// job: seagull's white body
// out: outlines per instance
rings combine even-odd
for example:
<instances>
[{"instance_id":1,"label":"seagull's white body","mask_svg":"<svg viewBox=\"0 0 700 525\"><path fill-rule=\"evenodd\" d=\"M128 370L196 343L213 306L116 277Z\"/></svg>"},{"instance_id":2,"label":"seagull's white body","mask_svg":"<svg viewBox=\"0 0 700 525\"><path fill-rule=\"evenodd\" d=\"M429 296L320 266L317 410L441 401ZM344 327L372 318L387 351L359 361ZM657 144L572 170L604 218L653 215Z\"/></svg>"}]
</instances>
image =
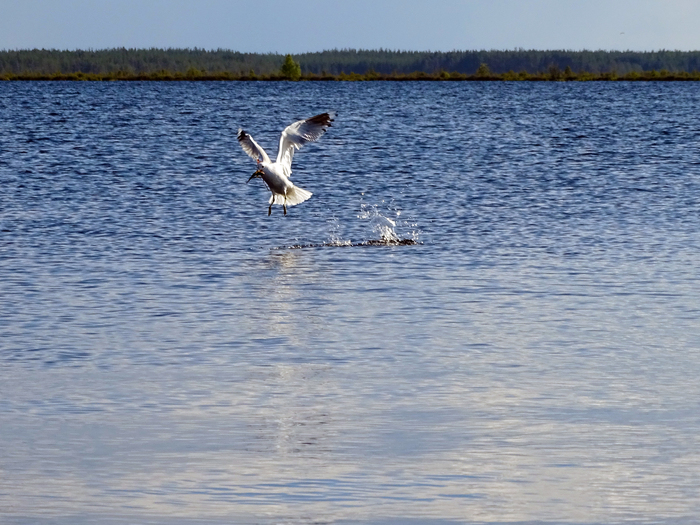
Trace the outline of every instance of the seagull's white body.
<instances>
[{"instance_id":1,"label":"seagull's white body","mask_svg":"<svg viewBox=\"0 0 700 525\"><path fill-rule=\"evenodd\" d=\"M280 137L278 151L276 159L273 163L267 154L245 130L239 129L237 137L244 151L258 163L258 169L249 180L258 177L262 178L272 193L269 203L268 216L273 204L283 205L286 216L286 206L293 206L309 199L313 194L294 185L290 179L292 171L291 166L295 150L300 149L304 144L318 140L330 126L336 115L333 111L295 122L284 129Z\"/></svg>"}]
</instances>

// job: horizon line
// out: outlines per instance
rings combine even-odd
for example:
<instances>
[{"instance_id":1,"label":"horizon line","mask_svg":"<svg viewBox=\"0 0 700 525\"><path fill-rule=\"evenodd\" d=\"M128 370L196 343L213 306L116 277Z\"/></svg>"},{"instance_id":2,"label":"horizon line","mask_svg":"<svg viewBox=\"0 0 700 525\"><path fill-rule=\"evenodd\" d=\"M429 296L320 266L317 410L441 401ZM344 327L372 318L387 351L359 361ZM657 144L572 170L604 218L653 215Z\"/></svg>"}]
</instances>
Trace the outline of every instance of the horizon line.
<instances>
[{"instance_id":1,"label":"horizon line","mask_svg":"<svg viewBox=\"0 0 700 525\"><path fill-rule=\"evenodd\" d=\"M248 55L273 55L284 56L288 54L295 56L299 55L318 54L329 52L370 52L446 54L453 53L528 52L555 52L578 53L592 52L619 53L694 53L700 51L700 49L687 50L677 49L664 49L666 48L648 50L620 49L597 49L587 48L577 49L553 48L549 49L525 48L520 47L509 49L453 49L448 51L424 50L409 50L382 48L333 48L320 51L308 51L293 53L274 51L241 51L230 48L169 47L123 47L87 48L62 49L58 48L18 48L12 49L6 48L0 49L0 53L11 52L36 51L63 52L97 52L123 50L128 51L194 51L210 53L221 52L230 52Z\"/></svg>"}]
</instances>

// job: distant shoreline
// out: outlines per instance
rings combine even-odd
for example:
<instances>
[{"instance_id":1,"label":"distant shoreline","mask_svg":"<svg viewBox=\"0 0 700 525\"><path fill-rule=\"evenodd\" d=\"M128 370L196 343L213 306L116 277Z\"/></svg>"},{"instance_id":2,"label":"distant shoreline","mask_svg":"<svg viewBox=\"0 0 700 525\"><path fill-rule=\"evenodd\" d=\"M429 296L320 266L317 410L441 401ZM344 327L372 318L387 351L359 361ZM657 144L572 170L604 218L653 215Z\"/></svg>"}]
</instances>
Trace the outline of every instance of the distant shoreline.
<instances>
[{"instance_id":1,"label":"distant shoreline","mask_svg":"<svg viewBox=\"0 0 700 525\"><path fill-rule=\"evenodd\" d=\"M447 52L346 49L287 55L276 53L244 53L228 49L208 50L196 48L172 49L136 49L115 48L94 50L64 50L46 49L0 50L0 80L179 81L275 81L284 79L307 81L633 81L700 81L700 51L677 51L665 50L642 52L635 51L512 50L451 51Z\"/></svg>"},{"instance_id":2,"label":"distant shoreline","mask_svg":"<svg viewBox=\"0 0 700 525\"><path fill-rule=\"evenodd\" d=\"M614 72L599 73L562 71L553 69L544 73L510 72L499 74L484 72L471 75L456 73L441 72L429 74L424 72L416 72L408 74L393 74L385 75L372 72L365 74L356 73L333 75L321 75L309 74L303 75L296 81L305 82L311 81L332 82L378 82L432 81L441 82L468 81L483 81L556 82L580 82L621 81L646 82L665 81L700 81L700 72L683 72L655 71L631 72L624 75L618 75ZM290 81L281 75L249 75L229 72L206 73L202 72L173 73L166 71L132 74L119 71L111 73L65 73L41 74L33 73L11 74L0 74L0 81L123 81L127 82L140 81L236 81L240 82L263 81Z\"/></svg>"}]
</instances>

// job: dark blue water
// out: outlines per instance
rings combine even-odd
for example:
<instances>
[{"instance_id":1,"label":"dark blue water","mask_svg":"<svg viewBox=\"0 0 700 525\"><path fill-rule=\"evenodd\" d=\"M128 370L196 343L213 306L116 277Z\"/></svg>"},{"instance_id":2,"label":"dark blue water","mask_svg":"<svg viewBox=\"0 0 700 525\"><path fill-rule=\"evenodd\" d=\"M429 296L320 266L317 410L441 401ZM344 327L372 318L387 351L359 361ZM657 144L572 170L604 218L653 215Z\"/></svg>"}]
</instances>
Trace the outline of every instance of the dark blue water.
<instances>
[{"instance_id":1,"label":"dark blue water","mask_svg":"<svg viewBox=\"0 0 700 525\"><path fill-rule=\"evenodd\" d=\"M385 523L692 523L700 513L700 122L700 92L694 83L0 83L0 523L168 523ZM337 109L335 126L295 156L293 181L315 195L283 216L279 206L267 217L268 192L258 179L245 183L256 167L236 143L236 130L243 126L272 156L280 130L294 120ZM418 241L416 245L351 246L382 238Z\"/></svg>"}]
</instances>

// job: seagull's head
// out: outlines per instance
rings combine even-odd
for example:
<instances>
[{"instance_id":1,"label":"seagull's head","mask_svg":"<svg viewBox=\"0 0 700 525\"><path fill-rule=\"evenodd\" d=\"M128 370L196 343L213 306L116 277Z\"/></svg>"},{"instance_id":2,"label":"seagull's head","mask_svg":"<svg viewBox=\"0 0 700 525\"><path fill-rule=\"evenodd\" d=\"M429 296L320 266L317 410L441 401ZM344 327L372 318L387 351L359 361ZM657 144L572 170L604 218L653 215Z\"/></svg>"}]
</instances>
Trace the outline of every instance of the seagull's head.
<instances>
[{"instance_id":1,"label":"seagull's head","mask_svg":"<svg viewBox=\"0 0 700 525\"><path fill-rule=\"evenodd\" d=\"M262 178L263 173L264 173L262 169L260 168L254 172L248 180L247 183L251 180L255 178Z\"/></svg>"}]
</instances>

